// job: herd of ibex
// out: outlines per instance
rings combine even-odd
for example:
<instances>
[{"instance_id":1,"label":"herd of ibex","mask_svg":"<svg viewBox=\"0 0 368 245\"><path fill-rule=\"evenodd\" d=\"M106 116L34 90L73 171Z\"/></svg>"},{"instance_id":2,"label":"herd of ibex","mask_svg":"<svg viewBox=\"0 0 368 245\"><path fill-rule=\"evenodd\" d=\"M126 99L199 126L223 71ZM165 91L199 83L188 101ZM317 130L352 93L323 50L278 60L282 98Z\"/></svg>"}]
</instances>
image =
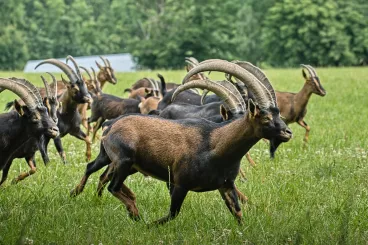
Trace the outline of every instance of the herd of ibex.
<instances>
[{"instance_id":1,"label":"herd of ibex","mask_svg":"<svg viewBox=\"0 0 368 245\"><path fill-rule=\"evenodd\" d=\"M310 128L304 119L309 98L314 93L322 96L326 95L314 68L309 65L301 65L305 83L299 93L281 92L275 91L269 80L262 70L248 62L238 61L228 61L216 59L199 62L194 58L187 58L187 73L180 84L167 83L162 75L158 74L159 81L152 78L142 78L123 92L129 92L129 98L123 98L101 92L106 82L116 84L117 80L110 62L102 56L103 65L96 62L99 70L96 75L95 69L91 68L93 76L87 68L79 66L72 56L68 56L65 63L55 59L47 59L38 64L36 68L44 64L51 64L59 68L66 76L68 80L61 76L59 81L50 73L52 80L50 84L41 76L45 88L37 88L27 80L18 78L0 78L0 92L10 90L21 98L8 103L6 108L9 112L0 114L0 167L2 171L1 186L5 181L14 158L25 158L31 170L16 177L13 182L18 182L36 172L35 152L39 150L45 164L49 162L48 151L48 143L52 138L63 162L67 164L67 158L63 148L61 138L68 134L86 142L86 159L91 160L91 146L101 126L100 151L96 159L88 163L83 177L78 185L69 194L74 197L82 192L90 175L104 167L107 167L100 177L97 192L101 195L105 185L109 182L108 190L125 205L131 218L136 220L140 218L136 203L135 195L124 183L127 177L138 172L166 182L171 199L169 213L154 224L162 224L176 217L186 196L189 191L201 192L218 190L227 207L240 224L242 217L242 211L238 200L245 202L248 198L235 187L235 179L239 173L241 160L245 155L252 165L255 165L248 152L260 139L268 139L270 146L270 153L273 158L278 146L283 142L289 141L293 135L287 124L296 122L307 130L303 141L308 142ZM224 73L224 80L218 81L212 80L203 73L212 71ZM198 89L203 90L203 95L198 94ZM88 131L83 133L81 125ZM82 69L88 77L82 76ZM88 137L92 130L92 140ZM74 69L67 64L73 63Z\"/></svg>"}]
</instances>

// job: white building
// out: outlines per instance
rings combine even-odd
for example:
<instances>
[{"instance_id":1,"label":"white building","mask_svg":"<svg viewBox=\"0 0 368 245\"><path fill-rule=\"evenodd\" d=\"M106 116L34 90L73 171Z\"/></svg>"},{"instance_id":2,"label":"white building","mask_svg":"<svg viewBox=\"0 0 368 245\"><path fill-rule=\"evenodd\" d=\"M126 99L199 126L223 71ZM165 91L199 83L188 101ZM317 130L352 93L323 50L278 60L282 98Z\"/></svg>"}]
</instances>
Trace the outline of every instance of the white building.
<instances>
[{"instance_id":1,"label":"white building","mask_svg":"<svg viewBox=\"0 0 368 245\"><path fill-rule=\"evenodd\" d=\"M111 65L115 72L130 72L135 71L136 64L133 60L133 58L130 54L126 53L124 54L114 54L102 55L103 57L108 59ZM36 65L44 60L29 60L26 64L23 71L27 73L48 72L61 72L60 69L55 66L49 64L45 64L39 67L35 70ZM100 65L104 66L103 62L98 55L94 56L87 56L75 57L73 56L76 61L78 65L86 67L88 69L92 67L98 70L97 66L95 62L96 60ZM60 61L65 62L67 58L59 58ZM67 63L73 68L72 63Z\"/></svg>"}]
</instances>

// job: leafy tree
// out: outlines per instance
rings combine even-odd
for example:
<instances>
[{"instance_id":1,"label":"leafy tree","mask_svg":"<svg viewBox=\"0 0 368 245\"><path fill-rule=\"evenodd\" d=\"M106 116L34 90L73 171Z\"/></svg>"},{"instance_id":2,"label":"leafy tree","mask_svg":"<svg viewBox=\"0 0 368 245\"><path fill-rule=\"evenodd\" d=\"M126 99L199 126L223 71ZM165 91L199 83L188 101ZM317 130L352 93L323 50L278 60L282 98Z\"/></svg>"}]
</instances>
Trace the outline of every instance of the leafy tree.
<instances>
[{"instance_id":1,"label":"leafy tree","mask_svg":"<svg viewBox=\"0 0 368 245\"><path fill-rule=\"evenodd\" d=\"M25 37L24 33L21 29L24 24L24 6L20 0L16 0L12 1L0 1L0 6L0 68L5 70L9 70L20 69L24 65L28 58L28 52L27 47L25 41Z\"/></svg>"},{"instance_id":2,"label":"leafy tree","mask_svg":"<svg viewBox=\"0 0 368 245\"><path fill-rule=\"evenodd\" d=\"M316 65L346 65L357 64L357 59L356 54L360 52L354 51L354 49L362 50L361 45L353 47L356 42L353 38L359 25L364 24L359 21L360 17L353 17L360 14L351 7L342 9L343 1L327 0L284 0L275 4L268 12L263 33L263 37L264 49L267 50L267 60L274 66L291 66L303 63L310 63ZM350 23L351 18L355 19L355 23Z\"/></svg>"}]
</instances>

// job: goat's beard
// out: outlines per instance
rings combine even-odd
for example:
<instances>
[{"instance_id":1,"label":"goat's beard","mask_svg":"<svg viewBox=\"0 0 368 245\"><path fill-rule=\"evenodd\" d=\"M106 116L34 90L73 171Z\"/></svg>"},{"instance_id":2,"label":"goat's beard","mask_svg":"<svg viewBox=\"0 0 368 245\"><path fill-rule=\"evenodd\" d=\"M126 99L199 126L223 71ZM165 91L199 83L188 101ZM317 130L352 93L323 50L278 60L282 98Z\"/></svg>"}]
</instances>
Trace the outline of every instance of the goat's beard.
<instances>
[{"instance_id":1,"label":"goat's beard","mask_svg":"<svg viewBox=\"0 0 368 245\"><path fill-rule=\"evenodd\" d=\"M271 139L270 142L270 157L273 159L275 157L275 153L278 147L282 142L282 141L274 139Z\"/></svg>"},{"instance_id":2,"label":"goat's beard","mask_svg":"<svg viewBox=\"0 0 368 245\"><path fill-rule=\"evenodd\" d=\"M46 151L45 142L45 136L43 135L41 135L37 141L37 146L41 154L41 156L45 165L50 161L49 158L49 157Z\"/></svg>"}]
</instances>

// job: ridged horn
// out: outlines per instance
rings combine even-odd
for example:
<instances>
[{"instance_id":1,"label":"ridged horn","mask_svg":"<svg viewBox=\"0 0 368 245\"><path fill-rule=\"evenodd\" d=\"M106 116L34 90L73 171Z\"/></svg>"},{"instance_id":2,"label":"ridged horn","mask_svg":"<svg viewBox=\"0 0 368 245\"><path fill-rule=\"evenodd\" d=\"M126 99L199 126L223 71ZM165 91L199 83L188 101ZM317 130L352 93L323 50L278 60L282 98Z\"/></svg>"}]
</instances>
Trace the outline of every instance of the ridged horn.
<instances>
[{"instance_id":1,"label":"ridged horn","mask_svg":"<svg viewBox=\"0 0 368 245\"><path fill-rule=\"evenodd\" d=\"M227 73L241 80L254 95L257 101L258 105L262 108L268 108L271 106L276 106L273 101L271 94L259 80L256 77L246 70L238 65L224 60L213 60L207 61L201 63L190 71L188 73L184 78L182 84L189 80L191 76L200 72L207 71L215 71Z\"/></svg>"},{"instance_id":2,"label":"ridged horn","mask_svg":"<svg viewBox=\"0 0 368 245\"><path fill-rule=\"evenodd\" d=\"M175 100L176 96L181 92L189 89L194 88L206 89L213 92L221 98L230 110L234 113L244 112L246 110L245 103L240 94L236 89L234 85L227 81L219 81L215 82L208 79L204 80L196 80L190 81L178 87L173 94L171 101Z\"/></svg>"},{"instance_id":3,"label":"ridged horn","mask_svg":"<svg viewBox=\"0 0 368 245\"><path fill-rule=\"evenodd\" d=\"M270 93L274 102L274 103L277 107L277 100L275 92L269 80L262 70L252 64L252 63L244 61L233 61L233 63L237 64L251 73L263 84Z\"/></svg>"},{"instance_id":4,"label":"ridged horn","mask_svg":"<svg viewBox=\"0 0 368 245\"><path fill-rule=\"evenodd\" d=\"M198 60L196 58L192 57L187 57L186 56L185 61L187 64L187 71L189 71L200 64ZM202 73L197 74L199 75L200 79L207 79L209 78Z\"/></svg>"},{"instance_id":5,"label":"ridged horn","mask_svg":"<svg viewBox=\"0 0 368 245\"><path fill-rule=\"evenodd\" d=\"M31 83L28 80L20 78L12 77L10 79L17 83L26 88L33 97L36 103L38 103L39 106L41 106L43 105L43 101L39 91L37 87L36 87Z\"/></svg>"},{"instance_id":6,"label":"ridged horn","mask_svg":"<svg viewBox=\"0 0 368 245\"><path fill-rule=\"evenodd\" d=\"M58 60L54 59L48 59L39 63L35 68L36 69L40 66L44 64L51 64L57 67L63 71L68 77L70 82L73 83L74 83L79 80L77 75L74 71L73 69L72 69L66 64Z\"/></svg>"},{"instance_id":7,"label":"ridged horn","mask_svg":"<svg viewBox=\"0 0 368 245\"><path fill-rule=\"evenodd\" d=\"M34 95L29 91L34 89L35 88L37 89L33 84L31 88L27 88L28 85L26 85L23 83L19 83L19 81L17 80L8 79L4 78L0 78L0 87L4 90L6 89L11 91L19 96L24 102L27 107L31 110L35 109L38 106L43 106L42 103L40 104L36 101Z\"/></svg>"}]
</instances>

